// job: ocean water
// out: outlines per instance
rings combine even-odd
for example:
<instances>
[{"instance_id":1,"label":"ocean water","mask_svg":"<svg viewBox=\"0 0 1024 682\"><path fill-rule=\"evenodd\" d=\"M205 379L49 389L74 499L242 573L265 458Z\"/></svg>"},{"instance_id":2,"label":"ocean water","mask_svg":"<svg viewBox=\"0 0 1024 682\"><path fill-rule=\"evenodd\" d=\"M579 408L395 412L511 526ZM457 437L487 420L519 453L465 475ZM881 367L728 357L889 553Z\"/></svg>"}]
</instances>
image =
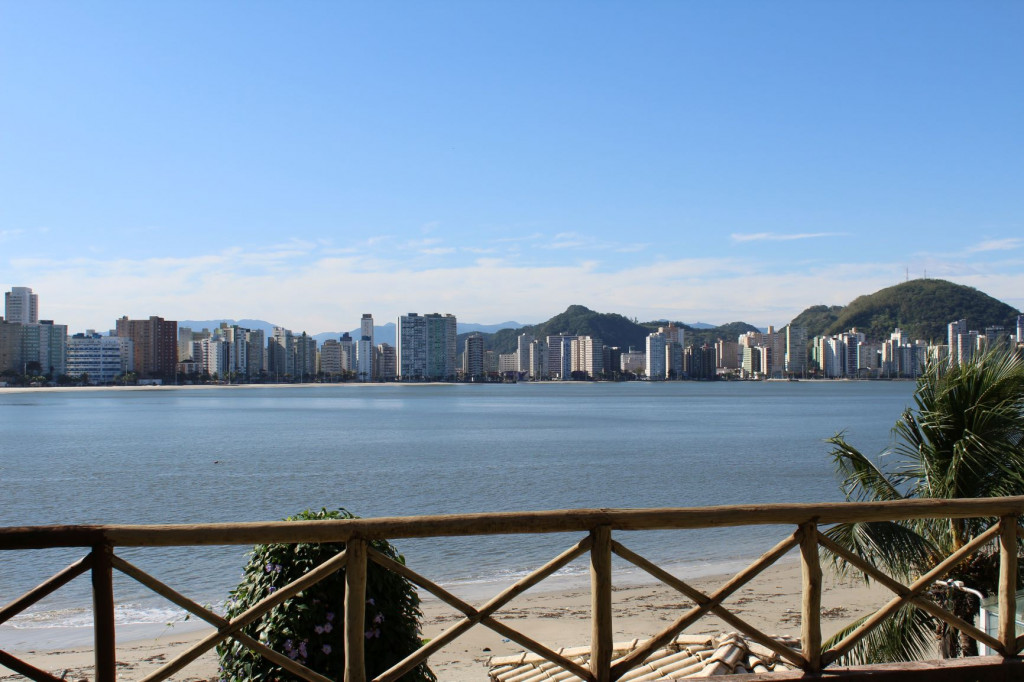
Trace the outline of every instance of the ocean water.
<instances>
[{"instance_id":1,"label":"ocean water","mask_svg":"<svg viewBox=\"0 0 1024 682\"><path fill-rule=\"evenodd\" d=\"M82 523L176 523L275 520L307 508L346 508L362 517L496 511L613 507L633 508L751 503L835 501L842 499L824 439L842 430L863 452L878 453L890 444L890 429L912 397L913 384L905 382L674 382L613 384L401 385L271 387L176 390L0 393L0 526ZM579 540L579 536L560 534L396 541L410 566L459 594L512 582ZM726 571L767 549L793 529L750 528L616 534L622 543L683 576ZM199 602L220 605L240 577L247 550L243 547L121 549L118 553ZM13 635L45 645L49 633L91 624L88 577L83 576L0 629L0 642ZM0 551L0 603L6 603L81 556L81 550ZM125 578L114 581L120 624L165 623L181 617L177 609ZM564 570L568 577L588 572L584 559Z\"/></svg>"}]
</instances>

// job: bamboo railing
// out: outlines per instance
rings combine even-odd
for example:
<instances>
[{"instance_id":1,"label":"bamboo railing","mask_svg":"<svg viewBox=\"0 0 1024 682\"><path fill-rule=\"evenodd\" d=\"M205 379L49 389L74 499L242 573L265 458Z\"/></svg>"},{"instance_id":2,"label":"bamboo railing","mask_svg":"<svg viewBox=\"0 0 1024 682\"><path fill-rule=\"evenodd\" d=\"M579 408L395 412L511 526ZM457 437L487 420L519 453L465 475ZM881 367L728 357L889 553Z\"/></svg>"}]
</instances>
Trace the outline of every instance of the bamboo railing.
<instances>
[{"instance_id":1,"label":"bamboo railing","mask_svg":"<svg viewBox=\"0 0 1024 682\"><path fill-rule=\"evenodd\" d=\"M779 504L696 508L567 510L287 522L133 526L127 525L18 527L0 528L0 551L77 547L90 549L87 555L0 609L0 625L78 576L92 574L96 680L110 682L116 680L113 570L119 571L211 625L214 631L143 679L147 682L166 680L219 643L232 638L302 679L326 682L325 678L247 635L242 630L281 603L341 569L345 568L345 682L366 682L363 630L367 565L371 561L401 575L463 614L462 619L374 680L394 682L475 625L484 625L587 682L614 682L706 614L714 614L752 640L767 647L805 674L818 675L908 602L997 651L1004 661L1014 659L1024 646L1015 629L1019 518L1024 515L1024 496L986 499L920 500L869 503ZM345 543L345 550L232 619L226 620L116 555L115 549L129 547L238 545L298 543ZM410 538L549 533L584 532L580 541L477 608L415 571L372 549L370 541ZM627 548L612 536L619 531L689 529L757 525L790 525L795 530L710 595L704 593ZM900 521L923 519L992 518L986 530L907 586L833 542L819 530L822 526L847 522ZM495 614L514 598L584 554L589 554L592 598L591 657L586 668L496 619ZM629 653L613 661L612 555L629 562L695 602L693 608ZM799 548L802 571L801 648L795 648L758 630L722 605L725 600L793 548ZM818 548L823 547L891 590L896 596L839 642L825 650L821 634L822 572ZM926 589L987 543L999 543L999 636L992 637L928 599ZM0 650L0 664L33 680L54 681L60 679Z\"/></svg>"}]
</instances>

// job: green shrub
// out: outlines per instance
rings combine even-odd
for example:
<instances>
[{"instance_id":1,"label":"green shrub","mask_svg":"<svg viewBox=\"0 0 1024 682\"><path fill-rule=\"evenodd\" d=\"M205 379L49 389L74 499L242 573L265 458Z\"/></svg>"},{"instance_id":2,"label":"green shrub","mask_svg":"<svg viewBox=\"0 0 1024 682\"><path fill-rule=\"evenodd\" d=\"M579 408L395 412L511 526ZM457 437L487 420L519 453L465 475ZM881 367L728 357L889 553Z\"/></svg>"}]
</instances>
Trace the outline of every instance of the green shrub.
<instances>
[{"instance_id":1,"label":"green shrub","mask_svg":"<svg viewBox=\"0 0 1024 682\"><path fill-rule=\"evenodd\" d=\"M343 569L272 609L260 619L243 629L246 634L313 670L332 679L342 679L344 674L344 623L345 573ZM365 662L368 679L382 673L420 647L419 621L422 616L415 588L408 580L370 561L367 567L365 638ZM245 568L242 582L230 593L225 616L230 619L239 615L277 589L290 583L345 549L344 543L324 544L301 544L256 545ZM233 640L218 645L222 680L279 680L283 682L300 679ZM317 513L308 510L285 520L312 520L357 518L346 510L330 511L322 509ZM387 541L373 541L371 547L403 564L405 559ZM433 682L435 678L424 662L402 679Z\"/></svg>"}]
</instances>

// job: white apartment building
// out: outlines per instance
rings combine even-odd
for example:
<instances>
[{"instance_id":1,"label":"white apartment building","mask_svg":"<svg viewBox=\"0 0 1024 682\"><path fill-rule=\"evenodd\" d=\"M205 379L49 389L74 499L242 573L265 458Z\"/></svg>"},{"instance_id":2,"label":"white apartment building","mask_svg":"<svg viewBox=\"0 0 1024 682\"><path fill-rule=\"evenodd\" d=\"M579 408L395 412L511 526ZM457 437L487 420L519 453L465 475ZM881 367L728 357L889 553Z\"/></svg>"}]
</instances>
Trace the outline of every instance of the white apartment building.
<instances>
[{"instance_id":1,"label":"white apartment building","mask_svg":"<svg viewBox=\"0 0 1024 682\"><path fill-rule=\"evenodd\" d=\"M651 333L646 338L646 362L645 371L646 375L649 380L661 380L665 379L667 375L666 358L666 340L663 334L657 333Z\"/></svg>"},{"instance_id":2,"label":"white apartment building","mask_svg":"<svg viewBox=\"0 0 1024 682\"><path fill-rule=\"evenodd\" d=\"M356 342L356 375L360 381L372 381L375 377L373 358L375 353L374 336L374 326L372 314L363 314L360 323L360 337Z\"/></svg>"},{"instance_id":3,"label":"white apartment building","mask_svg":"<svg viewBox=\"0 0 1024 682\"><path fill-rule=\"evenodd\" d=\"M498 372L503 375L518 372L518 357L516 353L506 353L498 355Z\"/></svg>"},{"instance_id":4,"label":"white apartment building","mask_svg":"<svg viewBox=\"0 0 1024 682\"><path fill-rule=\"evenodd\" d=\"M5 319L8 323L35 324L39 322L38 313L38 295L33 293L30 287L12 287L11 291L5 293Z\"/></svg>"},{"instance_id":5,"label":"white apartment building","mask_svg":"<svg viewBox=\"0 0 1024 682\"><path fill-rule=\"evenodd\" d=\"M620 364L620 370L624 373L636 373L641 370L645 370L646 366L646 353L632 350L621 353Z\"/></svg>"},{"instance_id":6,"label":"white apartment building","mask_svg":"<svg viewBox=\"0 0 1024 682\"><path fill-rule=\"evenodd\" d=\"M604 345L601 339L588 336L579 336L571 342L571 359L570 377L572 372L580 372L591 378L599 377L604 373L603 354Z\"/></svg>"},{"instance_id":7,"label":"white apartment building","mask_svg":"<svg viewBox=\"0 0 1024 682\"><path fill-rule=\"evenodd\" d=\"M75 334L67 339L67 375L74 377L87 375L90 384L103 384L115 382L116 377L134 370L133 357L134 346L131 339L113 336L102 336L89 329L85 334Z\"/></svg>"}]
</instances>

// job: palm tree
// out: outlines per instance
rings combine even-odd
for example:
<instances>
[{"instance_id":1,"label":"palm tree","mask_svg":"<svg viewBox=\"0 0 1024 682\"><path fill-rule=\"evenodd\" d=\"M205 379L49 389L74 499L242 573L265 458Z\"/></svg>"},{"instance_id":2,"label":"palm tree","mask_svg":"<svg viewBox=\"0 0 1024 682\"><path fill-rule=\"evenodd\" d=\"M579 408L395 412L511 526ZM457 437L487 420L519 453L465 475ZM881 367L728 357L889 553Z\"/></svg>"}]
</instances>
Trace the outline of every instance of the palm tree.
<instances>
[{"instance_id":1,"label":"palm tree","mask_svg":"<svg viewBox=\"0 0 1024 682\"><path fill-rule=\"evenodd\" d=\"M1019 356L1005 351L982 354L958 366L929 360L917 382L913 407L906 409L893 428L895 447L883 457L894 454L895 461L878 464L847 443L842 432L829 439L835 464L847 500L876 501L916 498L972 498L1024 494L1024 364ZM895 578L906 581L923 574L991 525L992 519L928 519L916 521L839 524L827 530L827 536ZM941 638L943 656L976 655L976 644L910 604L868 637L845 658L847 663L900 661L920 658L932 651L936 634ZM998 574L998 551L992 548L975 553L949 576L988 595L994 593ZM933 595L959 617L971 623L978 608L977 599L969 594L937 588ZM859 572L838 557L833 557L833 565L840 574ZM853 627L834 637L836 642Z\"/></svg>"}]
</instances>

